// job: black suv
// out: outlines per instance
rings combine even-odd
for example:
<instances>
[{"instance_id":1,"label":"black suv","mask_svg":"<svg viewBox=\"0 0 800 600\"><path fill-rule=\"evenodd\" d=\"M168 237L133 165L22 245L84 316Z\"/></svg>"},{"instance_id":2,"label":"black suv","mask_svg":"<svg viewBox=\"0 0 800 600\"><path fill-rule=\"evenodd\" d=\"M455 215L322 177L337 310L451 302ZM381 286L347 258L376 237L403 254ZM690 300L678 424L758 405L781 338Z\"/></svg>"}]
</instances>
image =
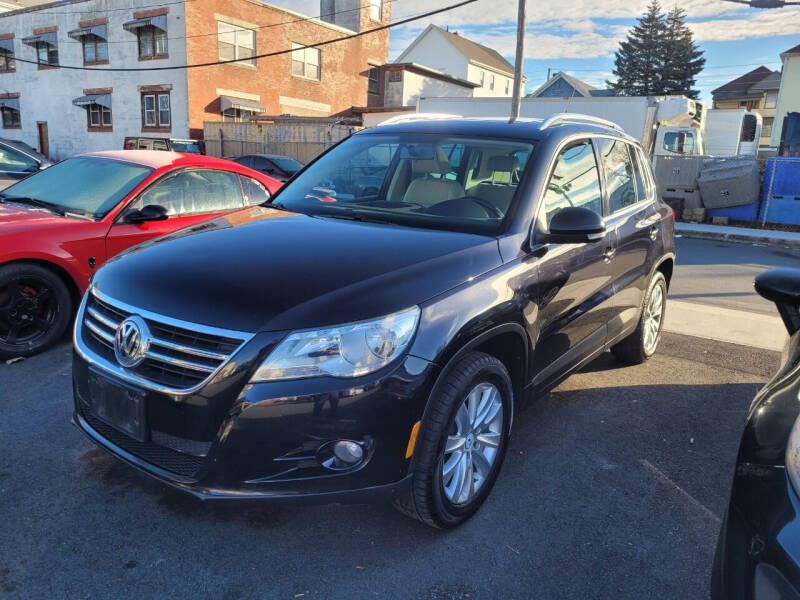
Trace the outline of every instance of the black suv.
<instances>
[{"instance_id":1,"label":"black suv","mask_svg":"<svg viewBox=\"0 0 800 600\"><path fill-rule=\"evenodd\" d=\"M624 361L643 362L657 349L674 258L673 214L657 196L650 164L640 145L609 122L575 115L556 115L544 121L415 119L358 132L308 165L267 204L239 211L140 246L109 262L96 273L81 306L74 333L74 422L95 442L142 471L200 498L315 498L322 501L361 501L367 497L394 499L401 510L433 526L452 527L471 517L490 492L503 462L514 413L530 398L547 390L608 348ZM369 164L377 185L365 188L351 172Z\"/></svg>"}]
</instances>

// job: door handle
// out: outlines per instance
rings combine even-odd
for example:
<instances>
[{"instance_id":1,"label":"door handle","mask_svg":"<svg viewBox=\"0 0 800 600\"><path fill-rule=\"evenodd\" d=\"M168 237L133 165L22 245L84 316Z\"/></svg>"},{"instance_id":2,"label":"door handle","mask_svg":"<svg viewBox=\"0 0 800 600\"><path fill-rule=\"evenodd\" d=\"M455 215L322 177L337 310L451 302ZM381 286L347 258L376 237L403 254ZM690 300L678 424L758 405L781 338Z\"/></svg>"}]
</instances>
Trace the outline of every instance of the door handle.
<instances>
[{"instance_id":1,"label":"door handle","mask_svg":"<svg viewBox=\"0 0 800 600\"><path fill-rule=\"evenodd\" d=\"M604 250L603 255L603 259L605 263L610 263L616 253L616 248L612 247L609 247Z\"/></svg>"}]
</instances>

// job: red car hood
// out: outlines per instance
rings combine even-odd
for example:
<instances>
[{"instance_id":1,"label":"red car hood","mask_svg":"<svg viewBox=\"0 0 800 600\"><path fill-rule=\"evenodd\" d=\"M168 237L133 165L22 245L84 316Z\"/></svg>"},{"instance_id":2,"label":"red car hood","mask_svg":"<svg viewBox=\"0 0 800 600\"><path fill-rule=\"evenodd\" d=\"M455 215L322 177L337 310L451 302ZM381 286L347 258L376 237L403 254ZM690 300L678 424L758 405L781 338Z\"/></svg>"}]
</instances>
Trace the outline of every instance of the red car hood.
<instances>
[{"instance_id":1,"label":"red car hood","mask_svg":"<svg viewBox=\"0 0 800 600\"><path fill-rule=\"evenodd\" d=\"M0 203L0 232L8 232L10 228L16 231L29 228L39 228L45 226L62 226L73 223L81 219L76 219L61 217L43 209L23 207L15 204Z\"/></svg>"}]
</instances>

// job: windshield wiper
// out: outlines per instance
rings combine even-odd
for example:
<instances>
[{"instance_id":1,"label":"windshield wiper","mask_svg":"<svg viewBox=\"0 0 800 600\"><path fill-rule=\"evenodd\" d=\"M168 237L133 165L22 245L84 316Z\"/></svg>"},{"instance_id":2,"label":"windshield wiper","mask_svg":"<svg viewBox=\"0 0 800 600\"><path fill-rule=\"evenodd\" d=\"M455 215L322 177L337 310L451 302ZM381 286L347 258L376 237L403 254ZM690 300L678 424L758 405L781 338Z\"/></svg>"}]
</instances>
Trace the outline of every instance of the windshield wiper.
<instances>
[{"instance_id":1,"label":"windshield wiper","mask_svg":"<svg viewBox=\"0 0 800 600\"><path fill-rule=\"evenodd\" d=\"M27 196L11 196L4 194L0 194L0 200L8 202L13 202L32 205L41 208L43 208L61 216L65 216L65 209L59 205Z\"/></svg>"},{"instance_id":2,"label":"windshield wiper","mask_svg":"<svg viewBox=\"0 0 800 600\"><path fill-rule=\"evenodd\" d=\"M383 219L366 216L360 214L346 213L316 213L309 216L323 217L327 217L346 220L369 223L388 224L397 225L394 221Z\"/></svg>"}]
</instances>

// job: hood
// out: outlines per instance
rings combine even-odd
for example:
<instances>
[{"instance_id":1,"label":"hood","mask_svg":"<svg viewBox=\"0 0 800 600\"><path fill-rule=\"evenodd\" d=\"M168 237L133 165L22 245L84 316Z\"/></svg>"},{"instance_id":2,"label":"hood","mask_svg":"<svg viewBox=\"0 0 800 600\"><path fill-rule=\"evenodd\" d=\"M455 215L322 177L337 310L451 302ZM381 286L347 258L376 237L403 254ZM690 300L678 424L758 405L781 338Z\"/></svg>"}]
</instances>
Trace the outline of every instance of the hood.
<instances>
[{"instance_id":1,"label":"hood","mask_svg":"<svg viewBox=\"0 0 800 600\"><path fill-rule=\"evenodd\" d=\"M500 265L501 261L496 239L484 236L315 217L256 206L198 225L134 248L112 260L97 272L93 280L99 291L115 300L166 316L212 326L248 332L310 328L372 318L415 305Z\"/></svg>"},{"instance_id":2,"label":"hood","mask_svg":"<svg viewBox=\"0 0 800 600\"><path fill-rule=\"evenodd\" d=\"M82 219L74 219L67 217L63 217L54 214L47 210L33 207L26 207L11 203L0 202L0 235L4 235L8 233L44 227L61 226L78 221L85 221Z\"/></svg>"}]
</instances>

